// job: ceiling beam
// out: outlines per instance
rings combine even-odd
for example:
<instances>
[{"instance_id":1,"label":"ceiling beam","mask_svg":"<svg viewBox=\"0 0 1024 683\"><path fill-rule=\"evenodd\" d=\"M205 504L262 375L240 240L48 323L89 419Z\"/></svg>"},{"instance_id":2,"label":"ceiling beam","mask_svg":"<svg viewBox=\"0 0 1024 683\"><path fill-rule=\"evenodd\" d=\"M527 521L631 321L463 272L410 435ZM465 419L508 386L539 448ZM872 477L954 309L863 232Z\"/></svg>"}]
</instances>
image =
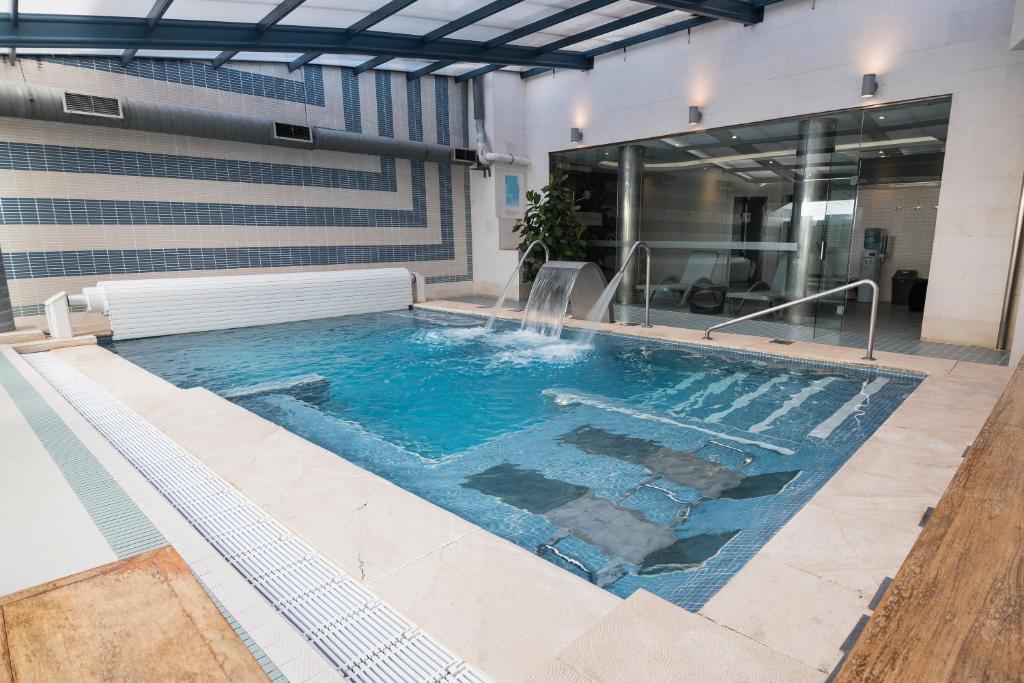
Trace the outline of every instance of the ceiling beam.
<instances>
[{"instance_id":1,"label":"ceiling beam","mask_svg":"<svg viewBox=\"0 0 1024 683\"><path fill-rule=\"evenodd\" d=\"M421 41L425 44L431 43L460 30L522 2L522 0L493 0L493 1L461 17L445 24L422 36ZM377 65L384 63L380 61Z\"/></svg>"},{"instance_id":2,"label":"ceiling beam","mask_svg":"<svg viewBox=\"0 0 1024 683\"><path fill-rule=\"evenodd\" d=\"M505 44L538 32L590 12L600 9L617 1L618 0L589 0L578 5L555 13L545 18L535 21L486 41L484 45L489 48ZM490 65L461 75L457 80L466 80L476 75L481 75L501 68L501 65ZM435 67L434 71L443 67Z\"/></svg>"},{"instance_id":3,"label":"ceiling beam","mask_svg":"<svg viewBox=\"0 0 1024 683\"><path fill-rule=\"evenodd\" d=\"M538 52L547 52L560 49L581 42L655 18L668 14L671 10L660 8L650 8L616 20L610 21L588 30L562 38L537 48Z\"/></svg>"},{"instance_id":4,"label":"ceiling beam","mask_svg":"<svg viewBox=\"0 0 1024 683\"><path fill-rule=\"evenodd\" d=\"M578 43L652 19L668 14L671 10L660 8L652 8L632 14L626 17L611 21L585 31L571 35L536 48L537 54L542 54ZM458 76L455 81L462 81L501 68L501 66L492 64ZM536 67L520 73L522 78L527 78L538 75L551 69L543 67Z\"/></svg>"},{"instance_id":5,"label":"ceiling beam","mask_svg":"<svg viewBox=\"0 0 1024 683\"><path fill-rule=\"evenodd\" d=\"M349 26L346 30L347 36L353 36L370 28L409 6L417 0L392 0L385 5L370 13L365 17ZM289 71L292 71L320 56L323 53L307 52L289 63Z\"/></svg>"},{"instance_id":6,"label":"ceiling beam","mask_svg":"<svg viewBox=\"0 0 1024 683\"><path fill-rule=\"evenodd\" d=\"M305 53L288 63L288 68L289 72L292 72L319 57L321 53L312 52L308 53Z\"/></svg>"},{"instance_id":7,"label":"ceiling beam","mask_svg":"<svg viewBox=\"0 0 1024 683\"><path fill-rule=\"evenodd\" d=\"M256 35L261 35L288 15L304 2L304 0L285 0L278 5L257 23ZM212 63L213 68L218 68L238 54L238 50L227 50L221 52L213 58Z\"/></svg>"},{"instance_id":8,"label":"ceiling beam","mask_svg":"<svg viewBox=\"0 0 1024 683\"><path fill-rule=\"evenodd\" d=\"M146 26L148 30L152 30L163 17L169 8L173 0L156 0L146 18Z\"/></svg>"},{"instance_id":9,"label":"ceiling beam","mask_svg":"<svg viewBox=\"0 0 1024 683\"><path fill-rule=\"evenodd\" d=\"M146 26L147 30L152 30L167 11L170 5L173 0L156 0L150 10L146 18ZM135 57L138 51L137 49L127 49L122 52L120 58L122 65L127 66ZM12 0L13 8L13 23L16 28L17 25L17 6L18 0Z\"/></svg>"},{"instance_id":10,"label":"ceiling beam","mask_svg":"<svg viewBox=\"0 0 1024 683\"><path fill-rule=\"evenodd\" d=\"M362 63L353 68L354 73L358 74L374 68L391 60L390 56L385 55L383 56L379 56Z\"/></svg>"},{"instance_id":11,"label":"ceiling beam","mask_svg":"<svg viewBox=\"0 0 1024 683\"><path fill-rule=\"evenodd\" d=\"M710 23L716 20L706 17L697 17L661 27L590 50L584 53L588 56L593 57L627 48L638 44Z\"/></svg>"},{"instance_id":12,"label":"ceiling beam","mask_svg":"<svg viewBox=\"0 0 1024 683\"><path fill-rule=\"evenodd\" d=\"M626 48L641 43L709 23L715 20L705 17L696 17L652 30L584 52L583 54L592 58L610 52ZM550 68L536 67L519 73L523 79L528 78L547 72Z\"/></svg>"},{"instance_id":13,"label":"ceiling beam","mask_svg":"<svg viewBox=\"0 0 1024 683\"><path fill-rule=\"evenodd\" d=\"M592 58L606 53L615 51L692 28L716 20L710 17L697 17L654 29L583 53ZM529 78L546 72L551 69L537 67L521 72L521 78ZM756 9L761 9L782 0L752 0L751 5ZM470 72L455 78L459 80L475 72Z\"/></svg>"},{"instance_id":14,"label":"ceiling beam","mask_svg":"<svg viewBox=\"0 0 1024 683\"><path fill-rule=\"evenodd\" d=\"M226 49L240 51L300 53L304 51L314 51L326 54L356 54L432 60L483 61L480 55L486 52L486 61L507 64L588 70L592 65L591 59L577 52L556 51L539 54L532 48L507 44L487 49L482 42L442 38L425 44L420 36L366 31L350 37L341 29L277 24L258 36L252 23L164 20L147 32L144 19L123 17L21 14L17 28L11 24L10 15L0 15L0 45L29 48L196 50Z\"/></svg>"},{"instance_id":15,"label":"ceiling beam","mask_svg":"<svg viewBox=\"0 0 1024 683\"><path fill-rule=\"evenodd\" d=\"M505 65L495 64L490 64L458 75L454 78L456 82L462 82L484 75L493 71L500 70Z\"/></svg>"},{"instance_id":16,"label":"ceiling beam","mask_svg":"<svg viewBox=\"0 0 1024 683\"><path fill-rule=\"evenodd\" d=\"M673 10L684 11L704 17L736 22L748 25L759 23L763 21L764 9L744 0L638 0L643 3Z\"/></svg>"},{"instance_id":17,"label":"ceiling beam","mask_svg":"<svg viewBox=\"0 0 1024 683\"><path fill-rule=\"evenodd\" d=\"M411 72L407 73L407 80L415 80L423 76L433 73L438 70L455 64L455 61L451 60L440 60L432 63Z\"/></svg>"}]
</instances>

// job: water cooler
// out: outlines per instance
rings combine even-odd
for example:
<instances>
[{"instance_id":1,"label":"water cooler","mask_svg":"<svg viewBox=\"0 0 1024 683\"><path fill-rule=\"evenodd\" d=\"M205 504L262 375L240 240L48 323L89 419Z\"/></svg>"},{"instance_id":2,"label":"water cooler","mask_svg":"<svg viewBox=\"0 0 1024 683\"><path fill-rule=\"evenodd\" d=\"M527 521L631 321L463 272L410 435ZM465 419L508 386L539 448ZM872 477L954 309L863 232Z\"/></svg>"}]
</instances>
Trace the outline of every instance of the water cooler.
<instances>
[{"instance_id":1,"label":"water cooler","mask_svg":"<svg viewBox=\"0 0 1024 683\"><path fill-rule=\"evenodd\" d=\"M877 283L879 282L881 266L885 259L888 238L884 231L876 228L865 229L863 249L861 256L860 279L869 279ZM872 296L872 291L870 287L862 286L857 288L857 301L861 303L870 303Z\"/></svg>"}]
</instances>

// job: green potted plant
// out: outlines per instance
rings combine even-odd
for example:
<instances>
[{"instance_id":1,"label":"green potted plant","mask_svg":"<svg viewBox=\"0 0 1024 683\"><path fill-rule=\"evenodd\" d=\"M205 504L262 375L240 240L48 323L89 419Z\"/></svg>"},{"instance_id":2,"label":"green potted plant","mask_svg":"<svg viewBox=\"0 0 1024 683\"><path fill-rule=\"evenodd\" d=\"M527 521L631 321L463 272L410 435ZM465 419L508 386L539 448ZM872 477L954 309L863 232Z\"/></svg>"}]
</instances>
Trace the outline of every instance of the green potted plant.
<instances>
[{"instance_id":1,"label":"green potted plant","mask_svg":"<svg viewBox=\"0 0 1024 683\"><path fill-rule=\"evenodd\" d=\"M519 246L520 252L535 240L541 240L548 248L551 260L568 261L578 261L584 259L586 242L583 238L585 227L577 216L580 209L578 201L589 198L589 192L584 192L578 199L576 194L567 184L568 178L563 171L557 169L552 172L548 184L539 191L530 190L526 194L527 206L523 218L517 221L513 229L522 238ZM522 268L522 281L532 283L544 261L544 255L541 249L535 249L529 255Z\"/></svg>"}]
</instances>

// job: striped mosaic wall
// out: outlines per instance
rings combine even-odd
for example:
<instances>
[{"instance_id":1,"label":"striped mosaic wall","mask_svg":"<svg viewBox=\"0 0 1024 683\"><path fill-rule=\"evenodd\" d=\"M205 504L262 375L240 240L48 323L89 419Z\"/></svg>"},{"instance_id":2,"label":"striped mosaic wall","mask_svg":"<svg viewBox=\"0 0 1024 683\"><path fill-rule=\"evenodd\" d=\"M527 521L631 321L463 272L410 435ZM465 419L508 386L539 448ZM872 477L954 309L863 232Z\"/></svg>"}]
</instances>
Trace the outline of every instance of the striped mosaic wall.
<instances>
[{"instance_id":1,"label":"striped mosaic wall","mask_svg":"<svg viewBox=\"0 0 1024 683\"><path fill-rule=\"evenodd\" d=\"M468 169L463 167L390 158L265 146L171 135L17 119L0 119L0 248L16 315L39 314L41 302L59 290L77 291L100 280L402 265L425 275L429 284L469 282L472 270ZM463 145L467 142L464 89L445 77L428 77L409 82L401 72L372 71L357 75L346 68L307 66L291 74L280 64L234 64L216 69L200 61L139 59L124 67L117 58L55 57L31 58L0 67L0 78L99 95L126 97L267 116L279 121L399 138Z\"/></svg>"}]
</instances>

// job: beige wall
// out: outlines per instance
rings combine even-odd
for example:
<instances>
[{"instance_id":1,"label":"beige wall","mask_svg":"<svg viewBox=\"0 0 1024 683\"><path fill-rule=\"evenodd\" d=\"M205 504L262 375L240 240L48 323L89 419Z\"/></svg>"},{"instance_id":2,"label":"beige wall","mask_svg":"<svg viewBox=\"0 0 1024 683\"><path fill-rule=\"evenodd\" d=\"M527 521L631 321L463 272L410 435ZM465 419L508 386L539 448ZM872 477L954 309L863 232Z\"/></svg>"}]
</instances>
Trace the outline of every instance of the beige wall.
<instances>
[{"instance_id":1,"label":"beige wall","mask_svg":"<svg viewBox=\"0 0 1024 683\"><path fill-rule=\"evenodd\" d=\"M887 259L882 265L879 284L881 300L886 302L891 301L892 275L898 270L917 270L920 278L928 278L932 254L939 195L939 184L925 185L887 186L862 186L859 191L851 250L851 276L859 275L859 260L863 245L863 237L865 228L879 228L885 230L889 237Z\"/></svg>"},{"instance_id":2,"label":"beige wall","mask_svg":"<svg viewBox=\"0 0 1024 683\"><path fill-rule=\"evenodd\" d=\"M687 129L687 107L694 104L702 106L704 127L713 128L862 106L860 83L863 73L877 73L880 86L875 103L950 95L953 99L923 332L925 339L991 347L995 344L1024 167L1024 53L1009 50L1016 0L816 0L788 0L766 7L764 23L749 27L718 22L598 58L592 72L560 71L526 81L528 147L537 164L532 183L546 176L547 153L567 148L569 127L583 127L587 146L674 134Z\"/></svg>"}]
</instances>

